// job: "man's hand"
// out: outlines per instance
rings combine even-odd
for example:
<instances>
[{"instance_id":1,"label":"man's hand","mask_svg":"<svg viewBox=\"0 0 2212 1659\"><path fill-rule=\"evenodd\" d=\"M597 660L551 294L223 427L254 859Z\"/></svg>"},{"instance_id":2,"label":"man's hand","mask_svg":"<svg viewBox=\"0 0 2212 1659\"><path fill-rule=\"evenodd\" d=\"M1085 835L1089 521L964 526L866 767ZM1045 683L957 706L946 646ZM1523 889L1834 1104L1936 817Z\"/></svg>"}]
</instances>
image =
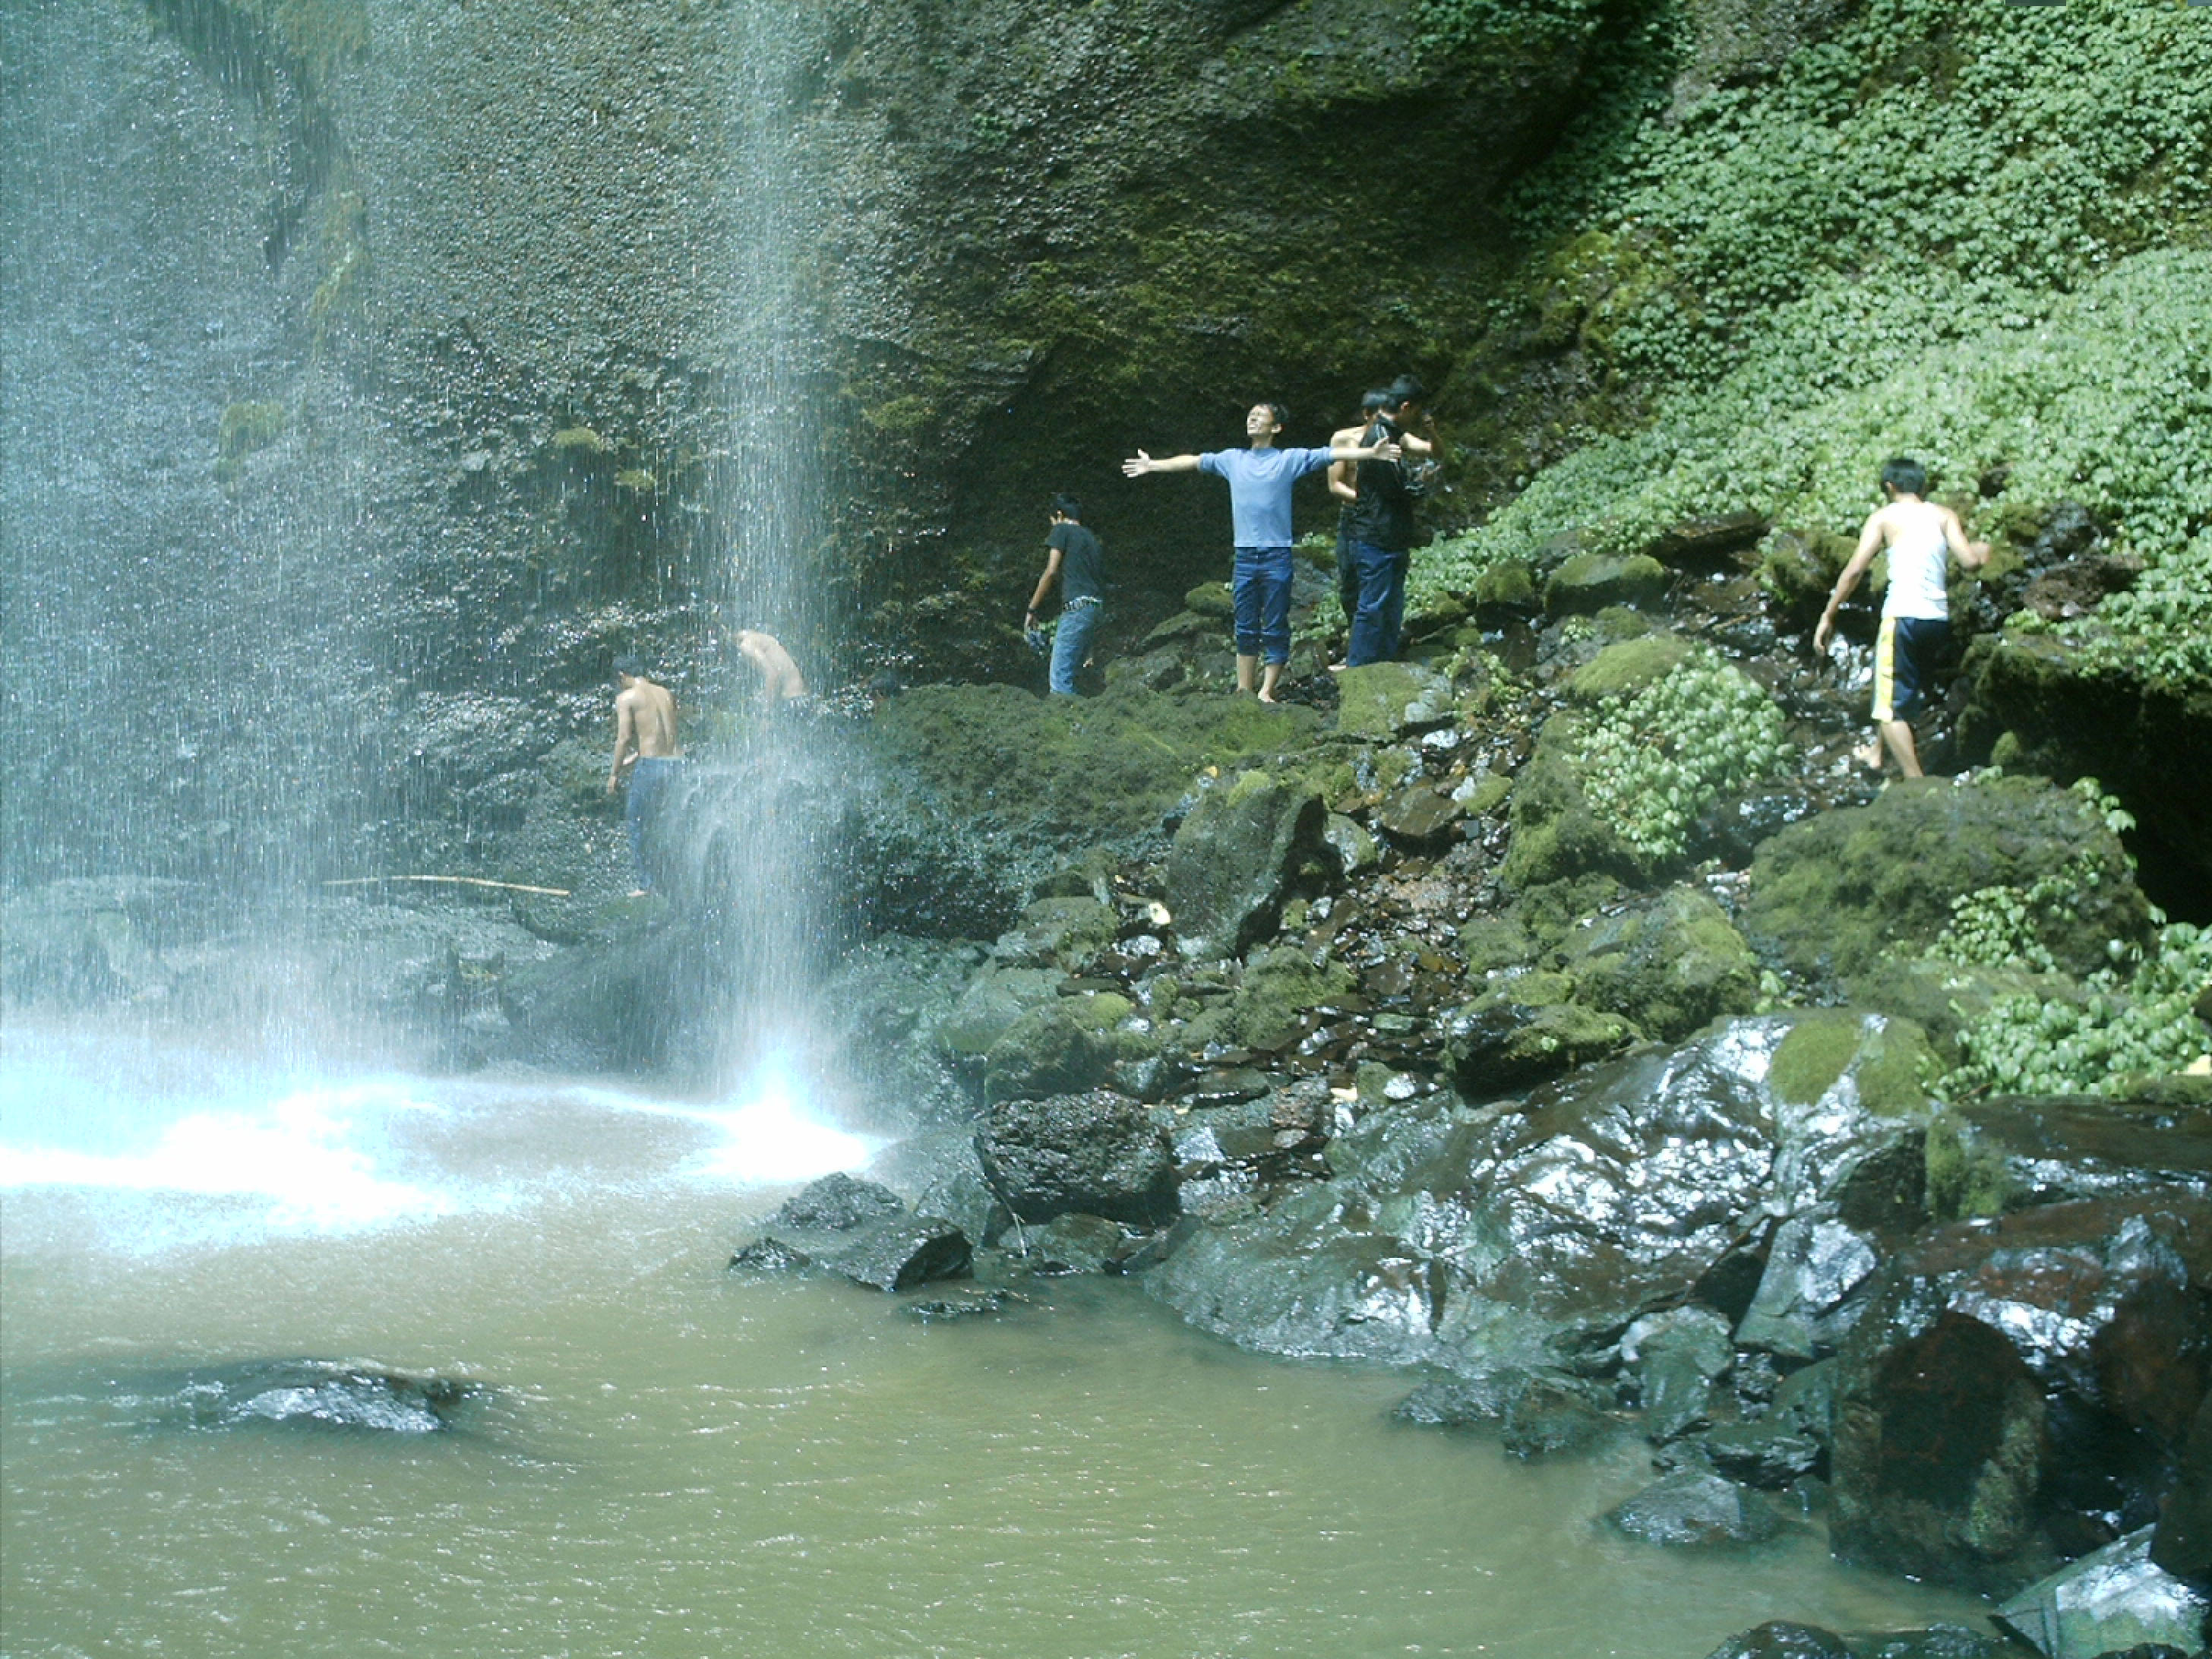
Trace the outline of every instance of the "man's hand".
<instances>
[{"instance_id":1,"label":"man's hand","mask_svg":"<svg viewBox=\"0 0 2212 1659\"><path fill-rule=\"evenodd\" d=\"M1122 464L1122 470L1126 477L1133 478L1150 472L1155 470L1156 464L1147 453L1139 449L1134 458L1126 459Z\"/></svg>"},{"instance_id":2,"label":"man's hand","mask_svg":"<svg viewBox=\"0 0 2212 1659\"><path fill-rule=\"evenodd\" d=\"M1813 638L1813 647L1816 654L1825 654L1832 630L1834 619L1832 611L1824 613L1817 625Z\"/></svg>"},{"instance_id":3,"label":"man's hand","mask_svg":"<svg viewBox=\"0 0 2212 1659\"><path fill-rule=\"evenodd\" d=\"M618 775L610 775L606 787L606 793L611 797L615 795L618 789Z\"/></svg>"}]
</instances>

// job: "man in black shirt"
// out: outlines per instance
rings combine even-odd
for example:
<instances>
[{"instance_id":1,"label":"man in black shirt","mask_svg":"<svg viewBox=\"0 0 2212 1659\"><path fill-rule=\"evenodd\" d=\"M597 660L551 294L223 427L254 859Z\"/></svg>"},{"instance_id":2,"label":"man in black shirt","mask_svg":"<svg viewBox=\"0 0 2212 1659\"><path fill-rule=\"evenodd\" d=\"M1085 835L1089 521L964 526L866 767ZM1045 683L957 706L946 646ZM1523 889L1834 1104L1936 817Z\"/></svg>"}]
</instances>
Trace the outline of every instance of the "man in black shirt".
<instances>
[{"instance_id":1,"label":"man in black shirt","mask_svg":"<svg viewBox=\"0 0 2212 1659\"><path fill-rule=\"evenodd\" d=\"M1061 585L1062 605L1049 668L1049 690L1054 695L1073 696L1077 694L1076 676L1088 658L1090 642L1103 612L1103 547L1097 538L1080 523L1081 503L1070 495L1056 495L1050 507L1047 562L1024 617L1024 629L1036 627L1037 611L1056 579Z\"/></svg>"},{"instance_id":2,"label":"man in black shirt","mask_svg":"<svg viewBox=\"0 0 2212 1659\"><path fill-rule=\"evenodd\" d=\"M1346 665L1355 667L1394 659L1399 648L1407 573L1414 538L1414 491L1409 485L1406 465L1401 461L1364 460L1358 465L1355 499L1348 508L1353 564L1359 581L1357 605L1352 622ZM1401 379L1389 390L1387 402L1362 440L1363 447L1399 443L1405 428L1417 420L1423 391L1417 382Z\"/></svg>"}]
</instances>

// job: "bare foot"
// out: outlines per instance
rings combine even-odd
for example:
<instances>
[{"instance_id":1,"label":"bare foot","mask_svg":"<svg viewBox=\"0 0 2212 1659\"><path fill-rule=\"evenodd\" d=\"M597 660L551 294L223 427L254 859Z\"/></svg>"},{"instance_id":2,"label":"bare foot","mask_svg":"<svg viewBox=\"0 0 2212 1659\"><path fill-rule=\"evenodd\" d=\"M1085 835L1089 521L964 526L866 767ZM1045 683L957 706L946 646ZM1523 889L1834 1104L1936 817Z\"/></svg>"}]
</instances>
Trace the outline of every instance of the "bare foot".
<instances>
[{"instance_id":1,"label":"bare foot","mask_svg":"<svg viewBox=\"0 0 2212 1659\"><path fill-rule=\"evenodd\" d=\"M1257 701L1263 704L1276 705L1279 701L1276 697L1264 691L1258 694Z\"/></svg>"}]
</instances>

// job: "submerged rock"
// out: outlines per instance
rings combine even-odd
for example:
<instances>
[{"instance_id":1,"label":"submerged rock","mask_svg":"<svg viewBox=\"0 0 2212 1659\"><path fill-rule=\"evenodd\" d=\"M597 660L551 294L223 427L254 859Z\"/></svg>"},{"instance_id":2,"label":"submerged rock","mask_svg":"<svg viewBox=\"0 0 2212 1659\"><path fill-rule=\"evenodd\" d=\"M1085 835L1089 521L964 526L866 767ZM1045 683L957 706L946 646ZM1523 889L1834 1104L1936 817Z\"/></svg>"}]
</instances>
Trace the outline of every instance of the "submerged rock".
<instances>
[{"instance_id":1,"label":"submerged rock","mask_svg":"<svg viewBox=\"0 0 2212 1659\"><path fill-rule=\"evenodd\" d=\"M459 1427L469 1407L489 1399L493 1390L480 1383L346 1361L300 1358L244 1362L173 1372L124 1374L109 1379L116 1402L134 1414L149 1412L153 1421L202 1430L234 1429L260 1425L412 1436L450 1431Z\"/></svg>"},{"instance_id":2,"label":"submerged rock","mask_svg":"<svg viewBox=\"0 0 2212 1659\"><path fill-rule=\"evenodd\" d=\"M1672 1548L1701 1548L1753 1544L1772 1538L1781 1530L1780 1517L1759 1495L1716 1474L1685 1471L1667 1476L1607 1514L1605 1521L1629 1537Z\"/></svg>"},{"instance_id":3,"label":"submerged rock","mask_svg":"<svg viewBox=\"0 0 2212 1659\"><path fill-rule=\"evenodd\" d=\"M2175 1484L2164 1499L2151 1550L2152 1559L2165 1570L2212 1590L2212 1389L2209 1389L2198 1407L2181 1460Z\"/></svg>"},{"instance_id":4,"label":"submerged rock","mask_svg":"<svg viewBox=\"0 0 2212 1659\"><path fill-rule=\"evenodd\" d=\"M2147 1528L2122 1538L2026 1589L1996 1610L1995 1620L2052 1659L2094 1659L2151 1644L2185 1654L2201 1652L2212 1614L2212 1597L2158 1567L2150 1559L2150 1534Z\"/></svg>"},{"instance_id":5,"label":"submerged rock","mask_svg":"<svg viewBox=\"0 0 2212 1659\"><path fill-rule=\"evenodd\" d=\"M811 1184L769 1218L759 1237L734 1253L728 1265L732 1269L765 1274L812 1270L836 1273L855 1283L886 1291L904 1291L931 1280L965 1277L972 1267L972 1245L961 1228L939 1218L909 1212L904 1202L884 1187L836 1173Z\"/></svg>"},{"instance_id":6,"label":"submerged rock","mask_svg":"<svg viewBox=\"0 0 2212 1659\"><path fill-rule=\"evenodd\" d=\"M1838 1634L1820 1627L1779 1620L1768 1622L1729 1639L1708 1656L1708 1659L1856 1659L1850 1647Z\"/></svg>"}]
</instances>

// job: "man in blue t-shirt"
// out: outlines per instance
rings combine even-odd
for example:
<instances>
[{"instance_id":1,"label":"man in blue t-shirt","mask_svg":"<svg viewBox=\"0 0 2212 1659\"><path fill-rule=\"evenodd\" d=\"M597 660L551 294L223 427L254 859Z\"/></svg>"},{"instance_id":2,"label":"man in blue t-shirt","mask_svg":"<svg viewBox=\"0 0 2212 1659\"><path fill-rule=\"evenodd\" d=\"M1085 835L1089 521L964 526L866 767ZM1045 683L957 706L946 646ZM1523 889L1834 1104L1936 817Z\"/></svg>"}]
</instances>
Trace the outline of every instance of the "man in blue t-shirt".
<instances>
[{"instance_id":1,"label":"man in blue t-shirt","mask_svg":"<svg viewBox=\"0 0 2212 1659\"><path fill-rule=\"evenodd\" d=\"M1272 703L1290 648L1289 611L1292 578L1291 486L1297 478L1340 461L1396 460L1401 452L1395 441L1371 447L1278 448L1275 441L1287 422L1287 411L1279 403L1265 402L1252 405L1245 420L1249 447L1155 459L1142 450L1122 465L1125 475L1133 478L1153 472L1203 471L1224 477L1230 485L1235 550L1232 584L1239 691L1253 691L1263 653L1266 665L1256 686L1261 702Z\"/></svg>"}]
</instances>

